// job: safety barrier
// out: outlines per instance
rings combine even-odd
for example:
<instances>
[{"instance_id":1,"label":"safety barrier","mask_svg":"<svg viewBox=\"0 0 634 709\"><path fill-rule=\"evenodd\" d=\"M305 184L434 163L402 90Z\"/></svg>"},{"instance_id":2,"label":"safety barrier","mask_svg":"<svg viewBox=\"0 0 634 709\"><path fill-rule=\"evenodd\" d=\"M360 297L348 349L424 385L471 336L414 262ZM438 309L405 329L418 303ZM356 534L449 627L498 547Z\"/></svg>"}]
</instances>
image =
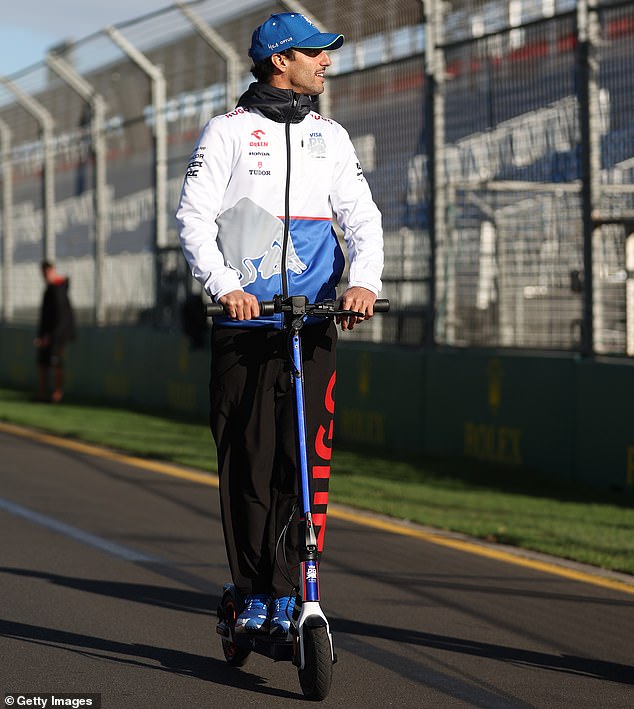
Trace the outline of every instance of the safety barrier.
<instances>
[{"instance_id":1,"label":"safety barrier","mask_svg":"<svg viewBox=\"0 0 634 709\"><path fill-rule=\"evenodd\" d=\"M627 360L587 360L570 354L534 355L497 350L430 351L342 341L339 346L335 438L339 444L361 446L373 451L457 457L505 467L537 471L563 481L634 491L634 426L630 407L634 388L634 364ZM192 349L188 338L148 328L83 328L77 341L68 349L66 391L70 400L96 400L113 405L151 408L207 420L208 402L209 348ZM32 327L12 326L0 328L0 386L36 390L36 369Z\"/></svg>"}]
</instances>

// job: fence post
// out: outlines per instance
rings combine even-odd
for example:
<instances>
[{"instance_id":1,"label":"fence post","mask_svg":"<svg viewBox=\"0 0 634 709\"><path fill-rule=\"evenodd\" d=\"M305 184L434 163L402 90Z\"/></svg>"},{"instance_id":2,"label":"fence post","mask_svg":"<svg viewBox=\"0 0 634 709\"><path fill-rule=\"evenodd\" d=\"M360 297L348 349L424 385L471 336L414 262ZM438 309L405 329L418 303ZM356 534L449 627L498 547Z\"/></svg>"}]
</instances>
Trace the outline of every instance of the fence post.
<instances>
[{"instance_id":1,"label":"fence post","mask_svg":"<svg viewBox=\"0 0 634 709\"><path fill-rule=\"evenodd\" d=\"M13 315L13 300L12 283L13 261L13 174L11 154L11 131L6 123L0 119L0 159L2 163L2 181L3 185L2 206L2 235L3 239L2 258L2 317L4 322L9 322Z\"/></svg>"},{"instance_id":2,"label":"fence post","mask_svg":"<svg viewBox=\"0 0 634 709\"><path fill-rule=\"evenodd\" d=\"M439 261L446 254L449 238L446 221L446 182L444 148L445 142L445 65L444 50L442 46L443 26L442 0L422 0L425 26L425 51L426 115L425 119L428 159L427 163L429 192L430 276L429 299L429 312L425 340L426 346L432 346L437 342L436 331L447 341L448 326L453 319L453 314L445 309L441 317L437 310ZM449 277L444 285L445 295L450 287Z\"/></svg>"},{"instance_id":3,"label":"fence post","mask_svg":"<svg viewBox=\"0 0 634 709\"><path fill-rule=\"evenodd\" d=\"M83 77L77 73L69 63L51 52L46 59L47 65L79 95L91 108L91 145L95 163L93 182L95 249L95 294L95 320L97 325L103 325L105 321L105 303L104 270L106 231L106 145L104 131L106 107L105 101Z\"/></svg>"},{"instance_id":4,"label":"fence post","mask_svg":"<svg viewBox=\"0 0 634 709\"><path fill-rule=\"evenodd\" d=\"M233 110L239 97L239 81L242 68L242 63L239 55L232 45L219 34L214 28L210 26L192 10L190 6L183 2L174 2L176 6L190 23L202 39L225 60L226 68L226 86L225 95L227 112Z\"/></svg>"},{"instance_id":5,"label":"fence post","mask_svg":"<svg viewBox=\"0 0 634 709\"><path fill-rule=\"evenodd\" d=\"M600 31L596 0L577 0L577 65L580 132L581 140L581 185L583 236L583 254L584 270L582 354L587 357L594 355L595 349L593 242L598 224L596 218L599 201L601 158L600 149L600 127L597 47ZM601 333L603 324L599 322L597 330Z\"/></svg>"},{"instance_id":6,"label":"fence post","mask_svg":"<svg viewBox=\"0 0 634 709\"><path fill-rule=\"evenodd\" d=\"M634 358L634 223L631 222L626 224L625 257L626 277L626 354Z\"/></svg>"},{"instance_id":7,"label":"fence post","mask_svg":"<svg viewBox=\"0 0 634 709\"><path fill-rule=\"evenodd\" d=\"M167 246L167 120L165 107L166 101L166 82L160 67L154 64L141 52L115 27L108 27L104 31L110 38L150 79L152 88L153 128L154 143L155 177L155 246L157 250Z\"/></svg>"},{"instance_id":8,"label":"fence post","mask_svg":"<svg viewBox=\"0 0 634 709\"><path fill-rule=\"evenodd\" d=\"M53 140L54 121L50 113L38 101L27 94L6 77L0 77L0 80L15 97L20 105L36 120L40 127L43 152L43 241L43 258L51 262L55 260L56 250L54 226L55 184L55 166Z\"/></svg>"},{"instance_id":9,"label":"fence post","mask_svg":"<svg viewBox=\"0 0 634 709\"><path fill-rule=\"evenodd\" d=\"M152 90L152 130L154 142L154 205L155 227L154 250L154 275L155 323L160 322L161 278L160 255L168 245L167 228L167 128L166 101L167 94L166 81L161 68L153 63L139 50L116 28L112 26L103 30L110 38L150 79Z\"/></svg>"}]
</instances>

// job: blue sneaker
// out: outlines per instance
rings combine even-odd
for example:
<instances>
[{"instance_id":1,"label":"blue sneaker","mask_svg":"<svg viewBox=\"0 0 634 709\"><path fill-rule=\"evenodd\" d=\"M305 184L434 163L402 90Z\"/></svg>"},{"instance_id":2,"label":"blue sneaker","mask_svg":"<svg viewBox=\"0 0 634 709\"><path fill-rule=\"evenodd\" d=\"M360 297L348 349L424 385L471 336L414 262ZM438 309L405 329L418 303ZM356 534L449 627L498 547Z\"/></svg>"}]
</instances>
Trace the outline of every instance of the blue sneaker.
<instances>
[{"instance_id":1,"label":"blue sneaker","mask_svg":"<svg viewBox=\"0 0 634 709\"><path fill-rule=\"evenodd\" d=\"M269 597L266 595L247 595L245 598L245 606L243 610L237 618L235 624L235 633L257 633L262 631L267 622L269 613Z\"/></svg>"},{"instance_id":2,"label":"blue sneaker","mask_svg":"<svg viewBox=\"0 0 634 709\"><path fill-rule=\"evenodd\" d=\"M270 636L284 637L288 634L295 605L295 597L284 596L284 597L274 598L271 602Z\"/></svg>"}]
</instances>

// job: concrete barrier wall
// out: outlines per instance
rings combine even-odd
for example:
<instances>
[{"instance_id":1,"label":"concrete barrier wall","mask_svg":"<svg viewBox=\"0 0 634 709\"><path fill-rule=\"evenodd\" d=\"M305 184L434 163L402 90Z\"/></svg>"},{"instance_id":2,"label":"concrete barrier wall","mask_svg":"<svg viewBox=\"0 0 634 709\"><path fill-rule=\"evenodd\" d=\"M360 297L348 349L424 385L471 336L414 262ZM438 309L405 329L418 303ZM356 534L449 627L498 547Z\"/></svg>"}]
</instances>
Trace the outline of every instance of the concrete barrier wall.
<instances>
[{"instance_id":1,"label":"concrete barrier wall","mask_svg":"<svg viewBox=\"0 0 634 709\"><path fill-rule=\"evenodd\" d=\"M574 391L575 365L571 358L516 356L482 352L455 352L451 353L434 353L429 356L427 386L427 427L428 451L436 454L461 453L468 457L494 463L549 471L563 479L570 479L573 474L573 443L575 410Z\"/></svg>"},{"instance_id":2,"label":"concrete barrier wall","mask_svg":"<svg viewBox=\"0 0 634 709\"><path fill-rule=\"evenodd\" d=\"M187 338L150 329L128 328L82 328L76 341L68 347L66 355L66 392L69 397L102 401L111 404L143 406L193 415L200 414L206 421L208 405L209 351L205 349L191 350ZM37 381L36 355L33 343L34 331L27 328L0 328L0 383L9 386L36 391Z\"/></svg>"},{"instance_id":3,"label":"concrete barrier wall","mask_svg":"<svg viewBox=\"0 0 634 709\"><path fill-rule=\"evenodd\" d=\"M340 343L338 353L336 439L345 444L358 444L375 450L462 457L538 471L560 479L634 491L634 362L626 360L586 361L574 355L534 355L479 351L428 352L345 341ZM149 330L85 328L69 349L67 359L67 396L101 401L114 404L151 407L207 419L209 349L192 350L186 337ZM32 328L6 327L0 329L0 384L35 391L37 378Z\"/></svg>"},{"instance_id":4,"label":"concrete barrier wall","mask_svg":"<svg viewBox=\"0 0 634 709\"><path fill-rule=\"evenodd\" d=\"M618 488L625 487L634 492L634 362L619 363L607 361L593 363L581 361L577 363L576 402L575 477L581 481Z\"/></svg>"},{"instance_id":5,"label":"concrete barrier wall","mask_svg":"<svg viewBox=\"0 0 634 709\"><path fill-rule=\"evenodd\" d=\"M406 350L361 344L352 344L340 342L337 355L337 375L335 427L336 439L377 449L402 451L410 453L424 452L427 447L425 424L426 367L428 359L418 350Z\"/></svg>"}]
</instances>

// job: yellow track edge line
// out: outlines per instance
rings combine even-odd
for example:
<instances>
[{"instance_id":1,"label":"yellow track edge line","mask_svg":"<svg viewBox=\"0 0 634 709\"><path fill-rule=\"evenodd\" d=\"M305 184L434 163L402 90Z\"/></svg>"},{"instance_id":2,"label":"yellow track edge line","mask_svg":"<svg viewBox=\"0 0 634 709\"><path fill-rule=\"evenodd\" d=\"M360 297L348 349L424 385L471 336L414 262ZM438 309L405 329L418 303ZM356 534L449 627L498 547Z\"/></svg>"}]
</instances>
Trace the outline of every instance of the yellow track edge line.
<instances>
[{"instance_id":1,"label":"yellow track edge line","mask_svg":"<svg viewBox=\"0 0 634 709\"><path fill-rule=\"evenodd\" d=\"M405 523L393 522L360 512L343 511L338 509L328 512L334 517L377 529L415 538L437 545L480 556L532 569L578 581L619 591L634 595L634 578L632 584L588 571L584 571L564 566L565 561L560 565L556 563L527 557L520 552L515 553L507 549L502 550L474 541L460 539L434 532L408 527Z\"/></svg>"},{"instance_id":2,"label":"yellow track edge line","mask_svg":"<svg viewBox=\"0 0 634 709\"><path fill-rule=\"evenodd\" d=\"M331 504L329 508L329 515L334 518L372 528L418 539L433 544L562 577L577 581L634 595L634 579L632 584L605 576L538 559L530 558L506 549L499 550L477 542L457 538L408 526L407 524L378 517L372 514L342 508ZM115 452L105 448L36 431L0 421L0 431L54 446L122 463L140 469L218 488L218 479L216 475L193 471L177 465L143 459Z\"/></svg>"},{"instance_id":3,"label":"yellow track edge line","mask_svg":"<svg viewBox=\"0 0 634 709\"><path fill-rule=\"evenodd\" d=\"M103 447L36 431L11 424L0 422L0 431L50 445L97 457L122 463L137 468L178 478L218 488L218 479L216 475L198 472L173 464L139 458L113 451Z\"/></svg>"}]
</instances>

